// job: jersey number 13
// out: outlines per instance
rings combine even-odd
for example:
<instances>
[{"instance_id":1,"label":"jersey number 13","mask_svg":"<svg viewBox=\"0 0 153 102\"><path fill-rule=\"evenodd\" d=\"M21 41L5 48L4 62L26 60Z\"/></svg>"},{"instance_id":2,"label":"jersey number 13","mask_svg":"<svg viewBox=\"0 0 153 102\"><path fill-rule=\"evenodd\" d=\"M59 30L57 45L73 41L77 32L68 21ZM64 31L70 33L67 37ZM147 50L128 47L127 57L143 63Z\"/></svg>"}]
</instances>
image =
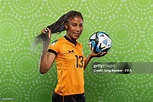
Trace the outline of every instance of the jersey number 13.
<instances>
[{"instance_id":1,"label":"jersey number 13","mask_svg":"<svg viewBox=\"0 0 153 102\"><path fill-rule=\"evenodd\" d=\"M84 63L84 61L83 56L81 56L75 55L76 61L76 68L82 68Z\"/></svg>"}]
</instances>

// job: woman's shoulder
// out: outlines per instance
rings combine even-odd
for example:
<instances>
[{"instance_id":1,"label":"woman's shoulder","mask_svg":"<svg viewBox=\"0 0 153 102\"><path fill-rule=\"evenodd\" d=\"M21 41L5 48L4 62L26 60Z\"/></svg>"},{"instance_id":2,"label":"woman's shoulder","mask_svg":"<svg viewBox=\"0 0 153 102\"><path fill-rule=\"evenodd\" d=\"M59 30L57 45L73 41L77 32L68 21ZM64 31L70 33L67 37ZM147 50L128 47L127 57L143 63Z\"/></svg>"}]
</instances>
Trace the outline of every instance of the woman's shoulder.
<instances>
[{"instance_id":1,"label":"woman's shoulder","mask_svg":"<svg viewBox=\"0 0 153 102\"><path fill-rule=\"evenodd\" d=\"M63 37L59 38L58 38L52 41L52 44L58 43L62 43L63 41Z\"/></svg>"},{"instance_id":2,"label":"woman's shoulder","mask_svg":"<svg viewBox=\"0 0 153 102\"><path fill-rule=\"evenodd\" d=\"M77 46L83 47L82 43L81 43L77 41Z\"/></svg>"}]
</instances>

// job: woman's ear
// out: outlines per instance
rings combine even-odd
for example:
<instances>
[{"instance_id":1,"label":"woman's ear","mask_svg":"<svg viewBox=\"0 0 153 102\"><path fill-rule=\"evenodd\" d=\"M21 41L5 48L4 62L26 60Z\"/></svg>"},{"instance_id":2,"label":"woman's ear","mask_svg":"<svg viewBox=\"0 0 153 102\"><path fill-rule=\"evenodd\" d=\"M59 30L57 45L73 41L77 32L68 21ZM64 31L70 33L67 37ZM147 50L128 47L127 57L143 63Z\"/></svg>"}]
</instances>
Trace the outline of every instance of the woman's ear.
<instances>
[{"instance_id":1,"label":"woman's ear","mask_svg":"<svg viewBox=\"0 0 153 102\"><path fill-rule=\"evenodd\" d=\"M66 31L68 28L68 24L66 22L65 27Z\"/></svg>"}]
</instances>

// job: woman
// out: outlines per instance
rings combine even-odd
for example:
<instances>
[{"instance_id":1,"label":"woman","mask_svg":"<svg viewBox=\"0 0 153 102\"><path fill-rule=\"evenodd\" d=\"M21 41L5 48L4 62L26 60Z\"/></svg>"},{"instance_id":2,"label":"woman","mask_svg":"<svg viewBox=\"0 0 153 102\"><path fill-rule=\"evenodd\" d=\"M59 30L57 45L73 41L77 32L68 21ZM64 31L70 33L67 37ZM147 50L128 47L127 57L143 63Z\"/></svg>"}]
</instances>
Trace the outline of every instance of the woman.
<instances>
[{"instance_id":1,"label":"woman","mask_svg":"<svg viewBox=\"0 0 153 102\"><path fill-rule=\"evenodd\" d=\"M77 40L80 36L83 30L83 18L80 12L76 11L69 11L58 19L56 22L49 26L45 29L42 30L42 34L40 34L37 38L39 39L40 37L43 38L43 51L40 60L40 72L41 74L45 74L51 67L55 59L56 62L58 78L58 82L54 92L52 96L52 102L87 102L85 101L84 90L84 70L88 64L91 59L91 58L105 56L106 52L95 54L93 51L86 59L83 53L82 43L77 42ZM56 40L50 45L48 50L47 48L49 44L52 32L53 33L60 33L61 31L65 31L66 29L66 35ZM47 33L47 37L46 39L46 35ZM42 37L45 36L44 38Z\"/></svg>"}]
</instances>

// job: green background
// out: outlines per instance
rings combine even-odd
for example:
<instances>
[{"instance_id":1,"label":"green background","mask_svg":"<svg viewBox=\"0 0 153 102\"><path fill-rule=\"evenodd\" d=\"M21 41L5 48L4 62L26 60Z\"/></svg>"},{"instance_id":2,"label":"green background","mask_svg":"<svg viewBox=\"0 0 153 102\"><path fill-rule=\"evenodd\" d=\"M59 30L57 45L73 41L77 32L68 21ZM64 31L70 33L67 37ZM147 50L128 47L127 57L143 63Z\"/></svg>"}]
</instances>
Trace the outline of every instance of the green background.
<instances>
[{"instance_id":1,"label":"green background","mask_svg":"<svg viewBox=\"0 0 153 102\"><path fill-rule=\"evenodd\" d=\"M153 102L153 74L112 74L92 73L92 62L153 62L153 11L153 0L0 0L0 102L10 101L13 102L51 102L51 95L54 90L56 83L56 69L55 65L44 75L39 74L39 68L38 70L41 45L36 48L32 48L31 45L36 35L38 35L43 28L57 20L63 14L70 10L78 10L83 14L84 18L84 30L79 40L83 44L84 48L84 52L87 57L90 52L88 45L88 39L91 34L97 31L103 31L109 34L112 39L113 45L109 52L105 57L97 58L92 59L85 71L85 94L87 102ZM65 32L60 33L62 34L56 35L57 34L52 35L52 41L64 35Z\"/></svg>"}]
</instances>

